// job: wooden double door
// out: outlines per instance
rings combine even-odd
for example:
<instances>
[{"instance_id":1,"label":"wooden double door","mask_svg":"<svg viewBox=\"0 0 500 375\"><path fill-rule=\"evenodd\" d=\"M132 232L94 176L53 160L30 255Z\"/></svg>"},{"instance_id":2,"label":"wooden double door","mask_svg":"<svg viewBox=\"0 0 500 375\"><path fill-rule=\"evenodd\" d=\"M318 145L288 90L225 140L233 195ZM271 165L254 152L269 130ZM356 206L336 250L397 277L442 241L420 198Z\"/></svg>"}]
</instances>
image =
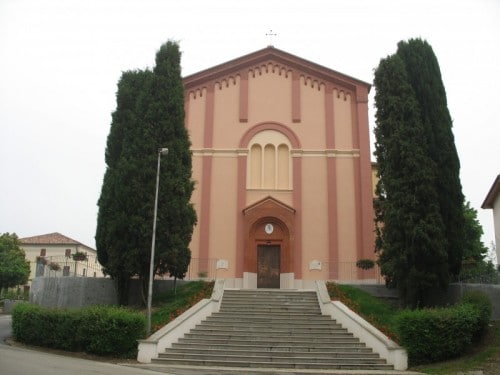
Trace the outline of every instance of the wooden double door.
<instances>
[{"instance_id":1,"label":"wooden double door","mask_svg":"<svg viewBox=\"0 0 500 375\"><path fill-rule=\"evenodd\" d=\"M280 288L280 272L281 254L281 250L279 245L257 245L257 288Z\"/></svg>"}]
</instances>

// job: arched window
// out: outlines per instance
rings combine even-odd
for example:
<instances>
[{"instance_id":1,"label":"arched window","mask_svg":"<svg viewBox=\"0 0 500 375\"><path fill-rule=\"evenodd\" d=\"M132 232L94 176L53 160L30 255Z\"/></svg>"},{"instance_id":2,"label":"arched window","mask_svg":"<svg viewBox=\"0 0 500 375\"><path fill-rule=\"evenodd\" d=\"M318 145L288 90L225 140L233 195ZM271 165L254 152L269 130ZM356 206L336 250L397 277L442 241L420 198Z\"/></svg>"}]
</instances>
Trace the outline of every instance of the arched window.
<instances>
[{"instance_id":1,"label":"arched window","mask_svg":"<svg viewBox=\"0 0 500 375\"><path fill-rule=\"evenodd\" d=\"M247 183L247 187L251 189L274 190L289 190L292 188L291 179L291 156L290 152L291 146L289 140L283 133L273 130L264 130L253 137L249 144L249 149Z\"/></svg>"}]
</instances>

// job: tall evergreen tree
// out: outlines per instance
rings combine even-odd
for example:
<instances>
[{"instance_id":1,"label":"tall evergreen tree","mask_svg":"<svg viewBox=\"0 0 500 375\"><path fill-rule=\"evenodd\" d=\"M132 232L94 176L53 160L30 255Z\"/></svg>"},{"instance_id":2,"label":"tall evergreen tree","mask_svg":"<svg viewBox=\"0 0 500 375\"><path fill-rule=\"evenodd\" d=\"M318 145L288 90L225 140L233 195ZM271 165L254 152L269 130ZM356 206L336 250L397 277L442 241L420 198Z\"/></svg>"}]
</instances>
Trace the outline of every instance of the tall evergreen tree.
<instances>
[{"instance_id":1,"label":"tall evergreen tree","mask_svg":"<svg viewBox=\"0 0 500 375\"><path fill-rule=\"evenodd\" d=\"M448 109L445 89L442 80L438 61L431 46L427 42L420 39L412 39L408 41L401 41L398 45L397 53L404 62L409 81L414 91L419 104L421 120L428 138L428 153L437 166L438 171L435 182L439 201L440 213L445 229L445 235L450 273L457 276L460 272L465 244L464 227L465 222L463 209L464 199L459 175L460 169L460 163L454 140L451 117Z\"/></svg>"},{"instance_id":2,"label":"tall evergreen tree","mask_svg":"<svg viewBox=\"0 0 500 375\"><path fill-rule=\"evenodd\" d=\"M427 153L428 144L415 93L409 82L403 61L397 54L382 60L375 72L376 104L375 154L377 158L379 179L377 191L380 198L376 207L377 219L383 222L378 224L377 248L382 273L385 277L389 286L398 287L402 304L412 307L428 304L429 291L437 286L444 288L448 282L447 255L443 232L444 228L440 215L438 196L434 186L437 170L434 162Z\"/></svg>"},{"instance_id":3,"label":"tall evergreen tree","mask_svg":"<svg viewBox=\"0 0 500 375\"><path fill-rule=\"evenodd\" d=\"M124 72L118 85L117 108L113 115L105 156L107 167L98 204L99 208L96 235L98 258L108 274L115 279L119 303L127 304L129 278L136 275L142 279L145 290L149 276L149 270L158 150L164 147L169 148L169 155L163 158L160 174L155 261L155 273L168 273L183 279L190 261L189 244L196 219L195 211L189 201L194 187L191 177L191 158L189 137L184 125L184 100L180 64L180 53L178 45L171 41L160 47L156 57L156 67L152 70Z\"/></svg>"}]
</instances>

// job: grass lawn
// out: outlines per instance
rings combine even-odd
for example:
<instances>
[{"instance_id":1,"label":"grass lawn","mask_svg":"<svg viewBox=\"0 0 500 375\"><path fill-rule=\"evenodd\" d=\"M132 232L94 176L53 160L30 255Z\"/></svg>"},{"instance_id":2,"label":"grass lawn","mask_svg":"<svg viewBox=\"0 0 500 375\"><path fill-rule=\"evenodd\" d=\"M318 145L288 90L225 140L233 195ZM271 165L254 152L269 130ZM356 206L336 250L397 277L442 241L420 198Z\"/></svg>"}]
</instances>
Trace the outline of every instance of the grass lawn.
<instances>
[{"instance_id":1,"label":"grass lawn","mask_svg":"<svg viewBox=\"0 0 500 375\"><path fill-rule=\"evenodd\" d=\"M170 290L155 296L151 320L153 332L165 325L204 298L210 298L214 284L213 282L197 281L189 282L177 287L176 291Z\"/></svg>"}]
</instances>

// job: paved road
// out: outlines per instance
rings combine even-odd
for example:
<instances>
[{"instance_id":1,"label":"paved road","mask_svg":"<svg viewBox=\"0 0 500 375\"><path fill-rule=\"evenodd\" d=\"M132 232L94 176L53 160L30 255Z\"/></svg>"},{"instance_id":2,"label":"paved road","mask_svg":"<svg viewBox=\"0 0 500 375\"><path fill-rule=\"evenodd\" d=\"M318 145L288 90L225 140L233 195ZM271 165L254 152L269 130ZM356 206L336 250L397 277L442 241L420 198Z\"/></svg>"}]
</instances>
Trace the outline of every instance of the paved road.
<instances>
[{"instance_id":1,"label":"paved road","mask_svg":"<svg viewBox=\"0 0 500 375\"><path fill-rule=\"evenodd\" d=\"M158 375L158 372L154 372L149 370L125 366L82 359L58 355L26 349L19 347L6 345L5 339L11 336L11 315L0 315L0 374L5 375L24 375L28 374L47 375L86 375L90 374L95 375Z\"/></svg>"},{"instance_id":2,"label":"paved road","mask_svg":"<svg viewBox=\"0 0 500 375\"><path fill-rule=\"evenodd\" d=\"M5 339L11 336L11 315L8 315L0 314L0 346L5 345Z\"/></svg>"}]
</instances>

